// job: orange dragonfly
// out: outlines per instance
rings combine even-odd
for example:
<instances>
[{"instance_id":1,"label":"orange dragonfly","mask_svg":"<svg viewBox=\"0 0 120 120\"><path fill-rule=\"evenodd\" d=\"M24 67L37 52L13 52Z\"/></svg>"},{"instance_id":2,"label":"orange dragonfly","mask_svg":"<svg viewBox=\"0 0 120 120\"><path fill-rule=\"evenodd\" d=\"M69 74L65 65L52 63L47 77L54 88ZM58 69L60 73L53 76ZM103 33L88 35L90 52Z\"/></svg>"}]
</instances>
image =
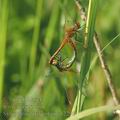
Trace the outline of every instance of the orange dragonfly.
<instances>
[{"instance_id":1,"label":"orange dragonfly","mask_svg":"<svg viewBox=\"0 0 120 120\"><path fill-rule=\"evenodd\" d=\"M58 71L68 71L69 69L73 64L76 58L77 54L76 45L74 41L73 42L72 38L77 31L79 30L80 26L81 25L77 22L76 24L75 22L75 25L67 30L66 30L64 39L63 40L60 46L56 51L51 57L49 61L49 64L51 64L55 66L60 70ZM67 44L69 43L72 48L73 48L74 52L74 54L71 60L66 64L62 63L65 61L60 57L58 57L58 60L54 58L60 53L60 52L63 47Z\"/></svg>"}]
</instances>

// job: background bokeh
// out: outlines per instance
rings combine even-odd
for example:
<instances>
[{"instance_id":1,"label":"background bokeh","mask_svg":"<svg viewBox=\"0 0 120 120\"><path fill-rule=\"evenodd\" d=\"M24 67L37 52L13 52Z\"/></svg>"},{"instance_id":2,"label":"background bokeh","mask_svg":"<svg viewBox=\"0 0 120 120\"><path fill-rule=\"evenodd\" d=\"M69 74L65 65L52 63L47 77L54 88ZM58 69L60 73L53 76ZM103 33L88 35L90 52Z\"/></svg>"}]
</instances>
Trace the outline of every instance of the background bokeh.
<instances>
[{"instance_id":1,"label":"background bokeh","mask_svg":"<svg viewBox=\"0 0 120 120\"><path fill-rule=\"evenodd\" d=\"M80 58L82 50L82 43L84 36L84 24L83 28L78 35L77 50L78 54L77 59L72 68L73 72L60 72L53 66L49 65L48 60L49 62L50 57L55 51L59 46L64 36L65 28L75 24L76 20L83 24L83 21L80 19L79 12L73 0L10 0L12 1L7 0L8 6L6 10L8 12L7 27L7 31L6 38L7 36L5 55L5 66L3 90L3 110L2 119L15 120L63 120L69 116L74 102L77 90L77 84L79 77L78 70L80 66ZM97 32L100 39L101 45L103 47L107 44L120 33L120 0L100 0L97 13L96 25L95 26ZM97 60L89 74L89 78L84 85L86 98L84 105L84 109L90 108L106 104L113 104L112 98L103 72L100 65L99 60ZM113 76L114 83L117 90L119 97L120 95L120 53L119 55L120 47L120 37L117 37L104 51L105 58ZM111 113L99 113L84 119L87 120L114 120L117 118ZM72 55L72 52L68 45L62 52L63 57L67 57ZM88 7L88 1L81 0L82 4L86 12ZM97 53L93 45L92 51L92 55L91 64L95 58L94 57Z\"/></svg>"}]
</instances>

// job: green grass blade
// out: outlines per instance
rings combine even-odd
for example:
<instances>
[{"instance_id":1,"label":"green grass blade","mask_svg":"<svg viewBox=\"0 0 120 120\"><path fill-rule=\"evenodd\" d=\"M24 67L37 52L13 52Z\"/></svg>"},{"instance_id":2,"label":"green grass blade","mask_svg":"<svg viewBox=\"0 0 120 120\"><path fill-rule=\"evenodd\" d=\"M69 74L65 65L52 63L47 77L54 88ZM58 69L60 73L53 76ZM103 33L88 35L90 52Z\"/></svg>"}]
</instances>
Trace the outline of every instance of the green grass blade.
<instances>
[{"instance_id":1,"label":"green grass blade","mask_svg":"<svg viewBox=\"0 0 120 120\"><path fill-rule=\"evenodd\" d=\"M120 36L120 33L115 37L106 45L105 46L102 50L101 52L102 52L112 43Z\"/></svg>"},{"instance_id":2,"label":"green grass blade","mask_svg":"<svg viewBox=\"0 0 120 120\"><path fill-rule=\"evenodd\" d=\"M104 111L108 112L112 112L116 110L120 109L120 105L116 106L112 106L104 105L106 106L96 107L98 108L93 108L86 110L83 111L77 114L66 119L67 120L76 120L84 118L99 112L106 112Z\"/></svg>"},{"instance_id":3,"label":"green grass blade","mask_svg":"<svg viewBox=\"0 0 120 120\"><path fill-rule=\"evenodd\" d=\"M1 28L0 31L0 50L1 48L0 53L0 113L2 109L2 103L3 89L4 76L4 72L5 58L6 43L7 37L7 28L8 14L8 1L7 0L3 0L2 3L1 7L0 8L0 14L1 12L0 17Z\"/></svg>"},{"instance_id":4,"label":"green grass blade","mask_svg":"<svg viewBox=\"0 0 120 120\"><path fill-rule=\"evenodd\" d=\"M86 33L85 39L84 46L86 49L84 50L82 60L81 62L82 66L81 64L80 79L80 88L82 94L82 89L83 83L86 77L87 73L89 70L90 64L90 60L91 54L90 50L92 46L93 42L94 29L96 16L97 6L98 1L96 0L89 0L89 4L87 18L86 25L86 29L85 33ZM81 96L82 98L82 95L80 95L80 102L81 104L79 105L82 105L81 100L82 100ZM80 106L80 111L82 108L82 106Z\"/></svg>"},{"instance_id":5,"label":"green grass blade","mask_svg":"<svg viewBox=\"0 0 120 120\"><path fill-rule=\"evenodd\" d=\"M71 112L71 116L75 114L76 113L76 109L77 105L78 96L76 96L73 107Z\"/></svg>"},{"instance_id":6,"label":"green grass blade","mask_svg":"<svg viewBox=\"0 0 120 120\"><path fill-rule=\"evenodd\" d=\"M33 74L35 66L36 56L36 51L39 38L39 34L41 21L43 8L43 0L37 0L36 14L34 24L34 28L32 41L30 55L29 71L30 79L33 79Z\"/></svg>"},{"instance_id":7,"label":"green grass blade","mask_svg":"<svg viewBox=\"0 0 120 120\"><path fill-rule=\"evenodd\" d=\"M109 43L105 45L101 51L101 53L104 52L105 49L111 44L119 37L120 37L120 32L117 36L112 39ZM98 58L98 55L94 55L96 56L94 57L90 66L90 70L92 70L94 67Z\"/></svg>"},{"instance_id":8,"label":"green grass blade","mask_svg":"<svg viewBox=\"0 0 120 120\"><path fill-rule=\"evenodd\" d=\"M98 1L96 0L89 0L89 4L87 17L86 26L85 32L86 34L84 42L84 46L85 48L82 54L81 63L80 77L79 84L79 88L82 94L82 89L84 81L86 77L88 70L89 72L90 62L91 52L90 52L93 42L94 29L96 16L97 6ZM79 98L78 96L77 110L77 114L82 108L82 102L81 104L82 98L81 99L82 95L81 93ZM78 94L77 97L79 94L78 92Z\"/></svg>"}]
</instances>

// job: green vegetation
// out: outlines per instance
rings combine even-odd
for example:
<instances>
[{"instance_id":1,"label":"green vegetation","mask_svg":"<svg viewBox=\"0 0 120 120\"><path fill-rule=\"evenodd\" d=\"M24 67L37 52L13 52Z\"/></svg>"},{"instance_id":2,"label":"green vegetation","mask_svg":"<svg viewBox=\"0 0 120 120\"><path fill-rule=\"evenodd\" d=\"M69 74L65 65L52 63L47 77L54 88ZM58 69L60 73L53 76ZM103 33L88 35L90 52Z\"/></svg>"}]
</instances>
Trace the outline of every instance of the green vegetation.
<instances>
[{"instance_id":1,"label":"green vegetation","mask_svg":"<svg viewBox=\"0 0 120 120\"><path fill-rule=\"evenodd\" d=\"M0 16L1 19L0 20L1 25L0 36L0 46L1 50L0 55L0 113L2 109L2 101L3 93L4 79L4 73L5 59L5 54L6 46L7 32L7 27L8 13L8 5L7 0L5 0L4 2L3 0L2 6L0 8L1 13Z\"/></svg>"},{"instance_id":2,"label":"green vegetation","mask_svg":"<svg viewBox=\"0 0 120 120\"><path fill-rule=\"evenodd\" d=\"M87 0L89 1L80 0L87 16L86 22L81 19L80 11L79 11L74 0L20 0L11 1L7 0L0 0L0 76L0 120L18 120L63 120L67 119L70 120L82 119L87 120L118 120L118 115L113 111L120 109L120 106L114 106L113 99L105 76L100 64L98 56L93 40L94 32L96 31L102 47L103 48L101 52L104 53L104 56L113 77L112 76L113 84L120 98L120 73L119 75L120 67L119 63L120 55L119 53L120 49L120 18L119 11L120 7L119 0L114 1L112 0L105 1L101 0ZM61 72L54 66L48 63L51 56L60 45L65 35L65 31L75 25L76 21L80 22L81 28L73 37L76 44L77 52L77 58L70 70ZM59 55L62 59L66 59L62 62L68 63L74 53L69 45L66 45L61 51Z\"/></svg>"}]
</instances>

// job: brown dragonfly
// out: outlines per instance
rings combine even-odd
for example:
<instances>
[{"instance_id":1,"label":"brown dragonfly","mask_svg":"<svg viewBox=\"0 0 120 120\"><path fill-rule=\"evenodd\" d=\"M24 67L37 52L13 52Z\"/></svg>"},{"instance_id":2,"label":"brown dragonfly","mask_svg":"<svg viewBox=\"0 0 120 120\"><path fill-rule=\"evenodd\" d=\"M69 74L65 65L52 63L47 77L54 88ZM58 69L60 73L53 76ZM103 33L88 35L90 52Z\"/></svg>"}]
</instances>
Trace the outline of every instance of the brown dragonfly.
<instances>
[{"instance_id":1,"label":"brown dragonfly","mask_svg":"<svg viewBox=\"0 0 120 120\"><path fill-rule=\"evenodd\" d=\"M69 69L73 64L76 58L77 54L76 45L74 41L73 42L72 38L77 31L79 30L80 26L80 25L77 21L74 26L65 31L65 36L60 46L51 57L49 61L49 64L56 66L59 70L60 71L68 71ZM57 58L59 59L55 59L58 54L59 54L62 49L66 44L70 44L70 45L73 49L74 50L74 54L71 60L66 64L64 64L64 60L62 60L61 56Z\"/></svg>"}]
</instances>

